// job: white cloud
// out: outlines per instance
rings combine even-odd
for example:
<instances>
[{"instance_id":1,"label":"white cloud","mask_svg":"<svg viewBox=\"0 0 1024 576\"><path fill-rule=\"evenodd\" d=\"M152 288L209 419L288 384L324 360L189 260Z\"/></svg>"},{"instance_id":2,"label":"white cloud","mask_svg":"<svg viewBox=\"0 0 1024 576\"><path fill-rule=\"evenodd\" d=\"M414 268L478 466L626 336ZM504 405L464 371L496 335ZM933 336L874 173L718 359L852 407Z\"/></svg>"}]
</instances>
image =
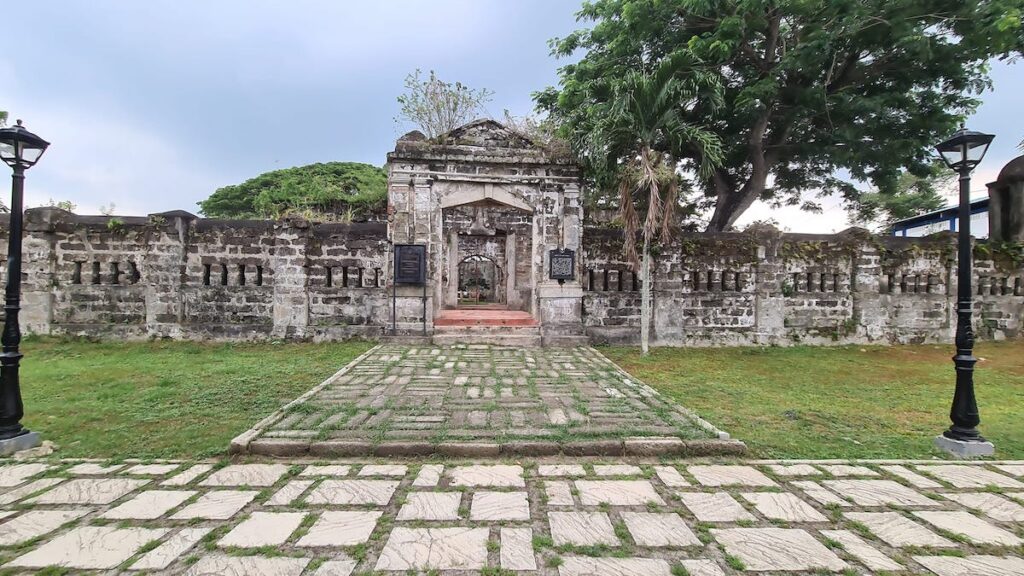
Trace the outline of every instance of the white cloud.
<instances>
[{"instance_id":1,"label":"white cloud","mask_svg":"<svg viewBox=\"0 0 1024 576\"><path fill-rule=\"evenodd\" d=\"M204 170L195 159L185 157L179 148L164 140L158 135L97 112L38 105L9 98L11 108L24 118L26 127L49 141L51 145L40 162L27 173L25 206L38 206L48 204L50 199L57 201L68 200L76 204L78 213L98 213L101 205L116 204L116 213L132 215L177 209L196 211L195 202L205 197L223 180Z\"/></svg>"}]
</instances>

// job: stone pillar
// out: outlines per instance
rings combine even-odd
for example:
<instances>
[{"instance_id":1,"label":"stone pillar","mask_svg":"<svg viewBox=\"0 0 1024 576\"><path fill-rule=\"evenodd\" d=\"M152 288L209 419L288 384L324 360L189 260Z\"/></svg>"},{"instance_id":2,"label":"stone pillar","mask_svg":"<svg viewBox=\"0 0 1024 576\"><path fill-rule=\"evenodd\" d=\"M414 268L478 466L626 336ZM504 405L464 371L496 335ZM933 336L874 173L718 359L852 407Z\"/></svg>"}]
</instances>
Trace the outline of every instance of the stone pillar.
<instances>
[{"instance_id":1,"label":"stone pillar","mask_svg":"<svg viewBox=\"0 0 1024 576\"><path fill-rule=\"evenodd\" d=\"M785 333L785 296L783 292L784 270L777 252L780 240L777 236L773 242L760 239L756 248L756 259L754 284L755 294L755 334L754 343L761 345L772 345L778 343Z\"/></svg>"},{"instance_id":2,"label":"stone pillar","mask_svg":"<svg viewBox=\"0 0 1024 576\"><path fill-rule=\"evenodd\" d=\"M558 231L558 237L544 235L547 242L542 248L542 269L537 288L539 306L538 317L542 327L542 344L547 345L583 345L587 343L582 320L582 305L583 291L581 281L582 270L581 253L583 211L580 201L580 190L576 184L568 184L561 195L562 202L559 206L556 194L554 215L548 215L546 209L539 214L545 231L550 218ZM572 249L576 254L574 279L560 282L549 279L549 251L558 248Z\"/></svg>"},{"instance_id":3,"label":"stone pillar","mask_svg":"<svg viewBox=\"0 0 1024 576\"><path fill-rule=\"evenodd\" d=\"M20 320L21 329L27 334L50 334L53 320L53 293L57 282L56 271L55 231L58 224L71 214L63 209L46 207L26 210L24 214L25 229L22 252L22 267L23 275Z\"/></svg>"},{"instance_id":4,"label":"stone pillar","mask_svg":"<svg viewBox=\"0 0 1024 576\"><path fill-rule=\"evenodd\" d=\"M427 177L416 176L406 181L390 182L389 196L392 212L389 232L391 244L423 244L427 246L426 263L426 329L428 335L433 333L433 315L435 304L443 299L441 282L443 249L441 234L441 211L433 197L432 181ZM422 334L424 323L424 286L394 285L394 249L388 255L386 287L388 302L388 323L385 330L390 335L392 320L392 289L394 293L396 334L415 335Z\"/></svg>"},{"instance_id":5,"label":"stone pillar","mask_svg":"<svg viewBox=\"0 0 1024 576\"><path fill-rule=\"evenodd\" d=\"M309 223L300 219L286 219L275 226L275 246L271 264L273 270L274 288L273 325L272 336L276 338L302 338L306 336L309 314L309 298L307 290L308 278L307 254Z\"/></svg>"},{"instance_id":6,"label":"stone pillar","mask_svg":"<svg viewBox=\"0 0 1024 576\"><path fill-rule=\"evenodd\" d=\"M1024 242L1024 156L1020 156L1009 162L1001 171L998 178L995 182L988 184L989 204L989 239L995 242Z\"/></svg>"},{"instance_id":7,"label":"stone pillar","mask_svg":"<svg viewBox=\"0 0 1024 576\"><path fill-rule=\"evenodd\" d=\"M881 254L870 242L859 245L854 255L851 256L852 266L850 281L850 286L856 334L849 336L865 338L869 341L883 340L886 336L888 312L882 305L880 288L881 268Z\"/></svg>"},{"instance_id":8,"label":"stone pillar","mask_svg":"<svg viewBox=\"0 0 1024 576\"><path fill-rule=\"evenodd\" d=\"M192 223L197 217L182 210L165 213L149 215L150 235L149 248L140 262L141 281L145 286L146 327L149 336L178 338L183 336L183 326L186 322L183 287L187 284L187 256L191 239Z\"/></svg>"}]
</instances>

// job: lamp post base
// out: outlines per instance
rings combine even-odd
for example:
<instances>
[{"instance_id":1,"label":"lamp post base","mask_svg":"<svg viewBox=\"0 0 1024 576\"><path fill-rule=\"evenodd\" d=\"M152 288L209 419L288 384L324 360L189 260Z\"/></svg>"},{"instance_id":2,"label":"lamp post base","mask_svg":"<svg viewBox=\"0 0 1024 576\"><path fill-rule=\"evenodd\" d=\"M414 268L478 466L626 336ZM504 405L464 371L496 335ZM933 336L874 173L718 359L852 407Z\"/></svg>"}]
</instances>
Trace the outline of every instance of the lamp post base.
<instances>
[{"instance_id":1,"label":"lamp post base","mask_svg":"<svg viewBox=\"0 0 1024 576\"><path fill-rule=\"evenodd\" d=\"M949 438L943 435L940 435L935 438L934 443L936 447L958 458L968 459L994 455L994 443L987 441L964 441Z\"/></svg>"},{"instance_id":2,"label":"lamp post base","mask_svg":"<svg viewBox=\"0 0 1024 576\"><path fill-rule=\"evenodd\" d=\"M12 438L0 440L0 456L7 456L19 451L34 448L41 445L41 438L38 432L29 432Z\"/></svg>"}]
</instances>

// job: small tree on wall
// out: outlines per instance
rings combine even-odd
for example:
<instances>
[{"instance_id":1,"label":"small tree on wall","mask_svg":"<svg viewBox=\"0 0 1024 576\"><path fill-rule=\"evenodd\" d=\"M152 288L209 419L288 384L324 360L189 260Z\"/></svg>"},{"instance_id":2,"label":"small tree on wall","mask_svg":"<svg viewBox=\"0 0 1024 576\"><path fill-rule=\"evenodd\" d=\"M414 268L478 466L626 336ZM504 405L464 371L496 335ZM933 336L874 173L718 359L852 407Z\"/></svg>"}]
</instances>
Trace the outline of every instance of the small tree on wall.
<instances>
[{"instance_id":1,"label":"small tree on wall","mask_svg":"<svg viewBox=\"0 0 1024 576\"><path fill-rule=\"evenodd\" d=\"M707 175L721 159L721 145L717 138L703 127L685 121L682 112L699 101L710 108L717 104L719 87L714 80L691 76L685 82L677 77L678 72L692 64L687 56L679 56L664 60L651 71L631 71L612 95L606 107L594 116L594 126L576 146L591 164L598 185L613 186L618 190L620 219L624 228L624 248L627 258L641 275L641 347L644 354L649 352L652 289L651 248L656 239L666 245L677 227L675 210L679 197L678 153L685 148L698 150L702 161L698 171ZM642 236L642 252L637 254L636 239L638 235Z\"/></svg>"},{"instance_id":2,"label":"small tree on wall","mask_svg":"<svg viewBox=\"0 0 1024 576\"><path fill-rule=\"evenodd\" d=\"M397 123L408 122L414 124L430 139L437 138L474 119L482 114L484 105L492 99L494 92L487 89L473 89L459 82L449 83L438 79L434 71L430 71L428 78L421 78L422 72L418 69L407 76L405 82L406 92L397 98L400 108L399 116L394 119Z\"/></svg>"}]
</instances>

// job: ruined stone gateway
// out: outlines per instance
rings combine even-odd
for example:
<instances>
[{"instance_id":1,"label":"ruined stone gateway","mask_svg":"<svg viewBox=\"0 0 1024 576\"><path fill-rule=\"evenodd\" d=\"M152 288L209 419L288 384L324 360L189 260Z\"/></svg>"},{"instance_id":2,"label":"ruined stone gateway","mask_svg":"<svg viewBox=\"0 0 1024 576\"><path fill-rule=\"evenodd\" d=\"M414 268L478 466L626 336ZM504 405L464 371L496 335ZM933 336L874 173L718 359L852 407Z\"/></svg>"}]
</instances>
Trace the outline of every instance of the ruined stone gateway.
<instances>
[{"instance_id":1,"label":"ruined stone gateway","mask_svg":"<svg viewBox=\"0 0 1024 576\"><path fill-rule=\"evenodd\" d=\"M622 230L585 221L579 169L570 158L554 154L493 120L479 120L456 129L437 143L414 132L402 137L388 156L388 222L314 224L303 220L259 221L203 219L181 211L138 217L79 216L53 207L27 210L23 320L27 332L130 338L260 339L279 338L326 340L354 337L424 339L446 344L461 342L527 346L639 341L640 280L622 257ZM741 233L682 233L654 259L652 342L658 345L765 345L950 341L954 325L955 235L946 233L923 238L881 237L856 228L833 235L784 234L765 228ZM1019 336L1024 315L1024 265L994 243L977 243L975 252L976 328L982 338ZM394 245L424 246L426 285L393 284Z\"/></svg>"}]
</instances>

